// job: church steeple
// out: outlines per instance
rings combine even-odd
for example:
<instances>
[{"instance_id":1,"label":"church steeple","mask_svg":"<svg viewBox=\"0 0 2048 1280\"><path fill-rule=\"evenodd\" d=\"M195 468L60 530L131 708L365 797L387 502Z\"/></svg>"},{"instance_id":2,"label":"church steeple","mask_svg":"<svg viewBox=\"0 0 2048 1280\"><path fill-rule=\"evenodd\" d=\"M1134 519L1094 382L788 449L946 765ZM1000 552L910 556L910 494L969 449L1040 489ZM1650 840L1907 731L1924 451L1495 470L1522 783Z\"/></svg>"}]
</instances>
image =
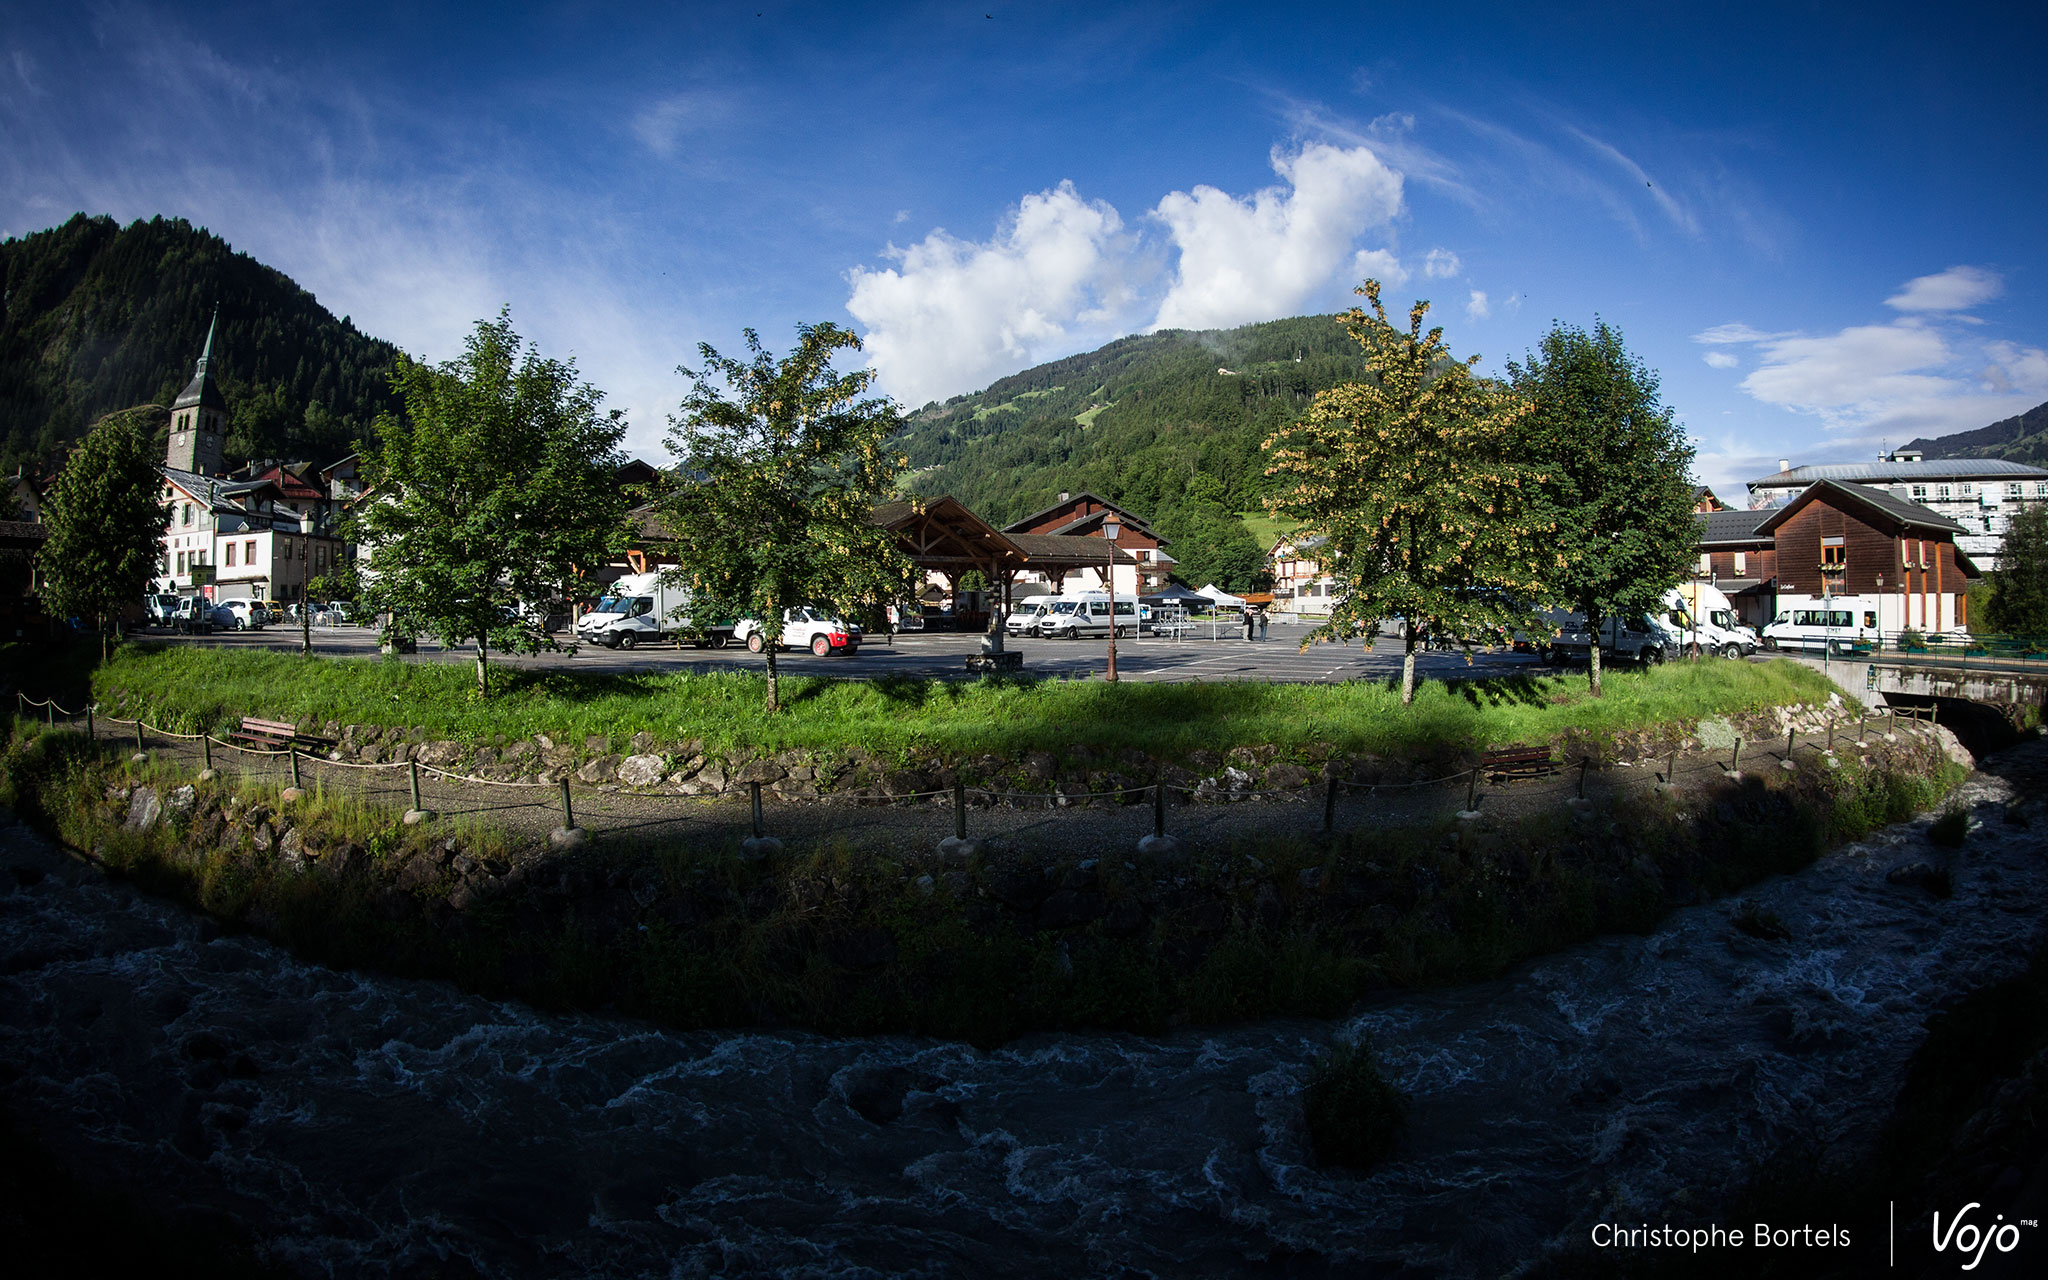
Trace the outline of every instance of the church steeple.
<instances>
[{"instance_id":1,"label":"church steeple","mask_svg":"<svg viewBox=\"0 0 2048 1280\"><path fill-rule=\"evenodd\" d=\"M224 466L222 446L228 407L217 383L208 373L218 318L216 307L193 377L174 402L166 467L210 476Z\"/></svg>"}]
</instances>

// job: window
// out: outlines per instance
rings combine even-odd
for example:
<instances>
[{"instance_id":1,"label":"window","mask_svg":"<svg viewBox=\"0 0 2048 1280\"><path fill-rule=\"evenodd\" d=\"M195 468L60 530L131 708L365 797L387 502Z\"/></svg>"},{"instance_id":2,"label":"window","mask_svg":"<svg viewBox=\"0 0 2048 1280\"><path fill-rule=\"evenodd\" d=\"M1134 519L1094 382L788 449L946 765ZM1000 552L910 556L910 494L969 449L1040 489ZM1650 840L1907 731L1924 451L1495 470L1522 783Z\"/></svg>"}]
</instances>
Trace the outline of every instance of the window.
<instances>
[{"instance_id":1,"label":"window","mask_svg":"<svg viewBox=\"0 0 2048 1280\"><path fill-rule=\"evenodd\" d=\"M225 565L232 568L236 563L236 544L229 542L226 546L226 554Z\"/></svg>"},{"instance_id":2,"label":"window","mask_svg":"<svg viewBox=\"0 0 2048 1280\"><path fill-rule=\"evenodd\" d=\"M2006 496L2010 498L2017 499L2022 498L2024 486L2019 482L2008 482L2006 489Z\"/></svg>"},{"instance_id":3,"label":"window","mask_svg":"<svg viewBox=\"0 0 2048 1280\"><path fill-rule=\"evenodd\" d=\"M186 571L187 563L187 552L179 551L176 557L176 572L182 576Z\"/></svg>"},{"instance_id":4,"label":"window","mask_svg":"<svg viewBox=\"0 0 2048 1280\"><path fill-rule=\"evenodd\" d=\"M1733 554L1733 566L1736 576L1746 576L1747 570L1747 553L1739 551Z\"/></svg>"},{"instance_id":5,"label":"window","mask_svg":"<svg viewBox=\"0 0 2048 1280\"><path fill-rule=\"evenodd\" d=\"M1943 484L1938 487L1938 498L1945 500L1952 498L1952 487L1947 484Z\"/></svg>"},{"instance_id":6,"label":"window","mask_svg":"<svg viewBox=\"0 0 2048 1280\"><path fill-rule=\"evenodd\" d=\"M1711 558L1710 553L1702 552L1699 557L1698 572L1702 575L1706 575L1711 573Z\"/></svg>"},{"instance_id":7,"label":"window","mask_svg":"<svg viewBox=\"0 0 2048 1280\"><path fill-rule=\"evenodd\" d=\"M1823 537L1821 568L1828 572L1840 572L1845 566L1846 550L1843 537Z\"/></svg>"},{"instance_id":8,"label":"window","mask_svg":"<svg viewBox=\"0 0 2048 1280\"><path fill-rule=\"evenodd\" d=\"M1964 482L1961 487L1962 496L1969 497L1975 495L1975 487L1974 483Z\"/></svg>"},{"instance_id":9,"label":"window","mask_svg":"<svg viewBox=\"0 0 2048 1280\"><path fill-rule=\"evenodd\" d=\"M1863 621L1862 625L1867 628L1875 628L1877 625L1877 616L1875 612L1867 610L1863 612Z\"/></svg>"},{"instance_id":10,"label":"window","mask_svg":"<svg viewBox=\"0 0 2048 1280\"><path fill-rule=\"evenodd\" d=\"M253 539L244 543L244 565L254 565L256 561L256 550L257 544Z\"/></svg>"},{"instance_id":11,"label":"window","mask_svg":"<svg viewBox=\"0 0 2048 1280\"><path fill-rule=\"evenodd\" d=\"M2036 482L2035 489L2035 497L2048 498L2048 481Z\"/></svg>"},{"instance_id":12,"label":"window","mask_svg":"<svg viewBox=\"0 0 2048 1280\"><path fill-rule=\"evenodd\" d=\"M1916 484L1911 487L1911 495L1914 500L1923 500L1927 498L1928 494L1927 486L1923 484Z\"/></svg>"},{"instance_id":13,"label":"window","mask_svg":"<svg viewBox=\"0 0 2048 1280\"><path fill-rule=\"evenodd\" d=\"M182 506L182 513L181 522L183 526L188 527L192 526L194 519L194 509L192 504L187 503Z\"/></svg>"}]
</instances>

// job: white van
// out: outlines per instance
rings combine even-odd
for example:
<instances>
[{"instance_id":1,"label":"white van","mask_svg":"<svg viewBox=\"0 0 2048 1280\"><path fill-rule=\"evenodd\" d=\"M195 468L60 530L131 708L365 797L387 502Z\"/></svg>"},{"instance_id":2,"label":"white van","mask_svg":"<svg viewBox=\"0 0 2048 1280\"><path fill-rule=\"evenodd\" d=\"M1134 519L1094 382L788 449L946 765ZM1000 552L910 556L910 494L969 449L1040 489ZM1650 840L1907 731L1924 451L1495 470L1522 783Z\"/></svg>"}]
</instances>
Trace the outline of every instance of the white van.
<instances>
[{"instance_id":1,"label":"white van","mask_svg":"<svg viewBox=\"0 0 2048 1280\"><path fill-rule=\"evenodd\" d=\"M1877 637L1878 610L1867 602L1852 597L1814 602L1782 609L1763 631L1763 645L1767 650L1826 651L1845 653L1859 646L1871 644Z\"/></svg>"},{"instance_id":2,"label":"white van","mask_svg":"<svg viewBox=\"0 0 2048 1280\"><path fill-rule=\"evenodd\" d=\"M1718 588L1706 583L1686 583L1667 591L1663 602L1669 621L1683 633L1686 648L1696 643L1703 652L1716 653L1731 659L1753 654L1760 644L1755 631L1738 623L1731 601Z\"/></svg>"},{"instance_id":3,"label":"white van","mask_svg":"<svg viewBox=\"0 0 2048 1280\"><path fill-rule=\"evenodd\" d=\"M1085 593L1073 596L1053 598L1039 624L1039 635L1050 638L1080 639L1084 636L1108 636L1112 625L1112 602L1106 593ZM1139 635L1141 617L1137 600L1129 597L1118 597L1114 602L1114 626L1118 637Z\"/></svg>"},{"instance_id":4,"label":"white van","mask_svg":"<svg viewBox=\"0 0 2048 1280\"><path fill-rule=\"evenodd\" d=\"M1052 602L1061 598L1049 595L1033 595L1016 601L1004 624L1006 634L1013 636L1038 634L1040 624L1046 616Z\"/></svg>"}]
</instances>

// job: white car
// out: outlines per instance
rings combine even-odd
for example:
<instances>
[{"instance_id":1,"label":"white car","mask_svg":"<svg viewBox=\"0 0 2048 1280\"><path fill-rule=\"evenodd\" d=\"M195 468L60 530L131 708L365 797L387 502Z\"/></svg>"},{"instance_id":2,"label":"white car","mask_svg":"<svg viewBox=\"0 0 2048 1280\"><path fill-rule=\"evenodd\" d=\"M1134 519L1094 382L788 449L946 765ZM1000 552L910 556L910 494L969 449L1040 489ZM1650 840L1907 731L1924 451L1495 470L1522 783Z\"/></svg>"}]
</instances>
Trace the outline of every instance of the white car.
<instances>
[{"instance_id":1,"label":"white car","mask_svg":"<svg viewBox=\"0 0 2048 1280\"><path fill-rule=\"evenodd\" d=\"M236 599L217 603L213 611L215 625L227 630L247 630L260 629L268 623L268 610L259 602L242 599Z\"/></svg>"},{"instance_id":2,"label":"white car","mask_svg":"<svg viewBox=\"0 0 2048 1280\"><path fill-rule=\"evenodd\" d=\"M785 609L780 648L805 649L820 657L836 654L851 656L857 653L862 636L860 628L809 607ZM751 653L762 653L766 646L766 638L759 620L748 618L740 621L734 628L733 639L744 644Z\"/></svg>"}]
</instances>

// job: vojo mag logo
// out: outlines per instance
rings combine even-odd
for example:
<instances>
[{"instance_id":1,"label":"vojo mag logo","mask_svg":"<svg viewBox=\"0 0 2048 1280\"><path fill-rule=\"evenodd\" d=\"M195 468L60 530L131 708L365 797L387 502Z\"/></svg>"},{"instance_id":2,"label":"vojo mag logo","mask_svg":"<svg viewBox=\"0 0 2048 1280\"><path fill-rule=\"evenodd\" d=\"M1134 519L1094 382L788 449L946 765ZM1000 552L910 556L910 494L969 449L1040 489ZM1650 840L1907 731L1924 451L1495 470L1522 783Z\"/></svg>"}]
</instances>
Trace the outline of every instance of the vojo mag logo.
<instances>
[{"instance_id":1,"label":"vojo mag logo","mask_svg":"<svg viewBox=\"0 0 2048 1280\"><path fill-rule=\"evenodd\" d=\"M1972 1212L1980 1208L1979 1202L1971 1202L1949 1219L1945 1231L1942 1213L1936 1211L1933 1218L1933 1247L1937 1254L1953 1252L1969 1259L1960 1266L1963 1271L1973 1271L1982 1261L1987 1251L1994 1249L2001 1253L2012 1253L2019 1245L2022 1227L2032 1229L2038 1226L2037 1220L2025 1219L2008 1222L1999 1214L1990 1225L1982 1226L1968 1219Z\"/></svg>"}]
</instances>

